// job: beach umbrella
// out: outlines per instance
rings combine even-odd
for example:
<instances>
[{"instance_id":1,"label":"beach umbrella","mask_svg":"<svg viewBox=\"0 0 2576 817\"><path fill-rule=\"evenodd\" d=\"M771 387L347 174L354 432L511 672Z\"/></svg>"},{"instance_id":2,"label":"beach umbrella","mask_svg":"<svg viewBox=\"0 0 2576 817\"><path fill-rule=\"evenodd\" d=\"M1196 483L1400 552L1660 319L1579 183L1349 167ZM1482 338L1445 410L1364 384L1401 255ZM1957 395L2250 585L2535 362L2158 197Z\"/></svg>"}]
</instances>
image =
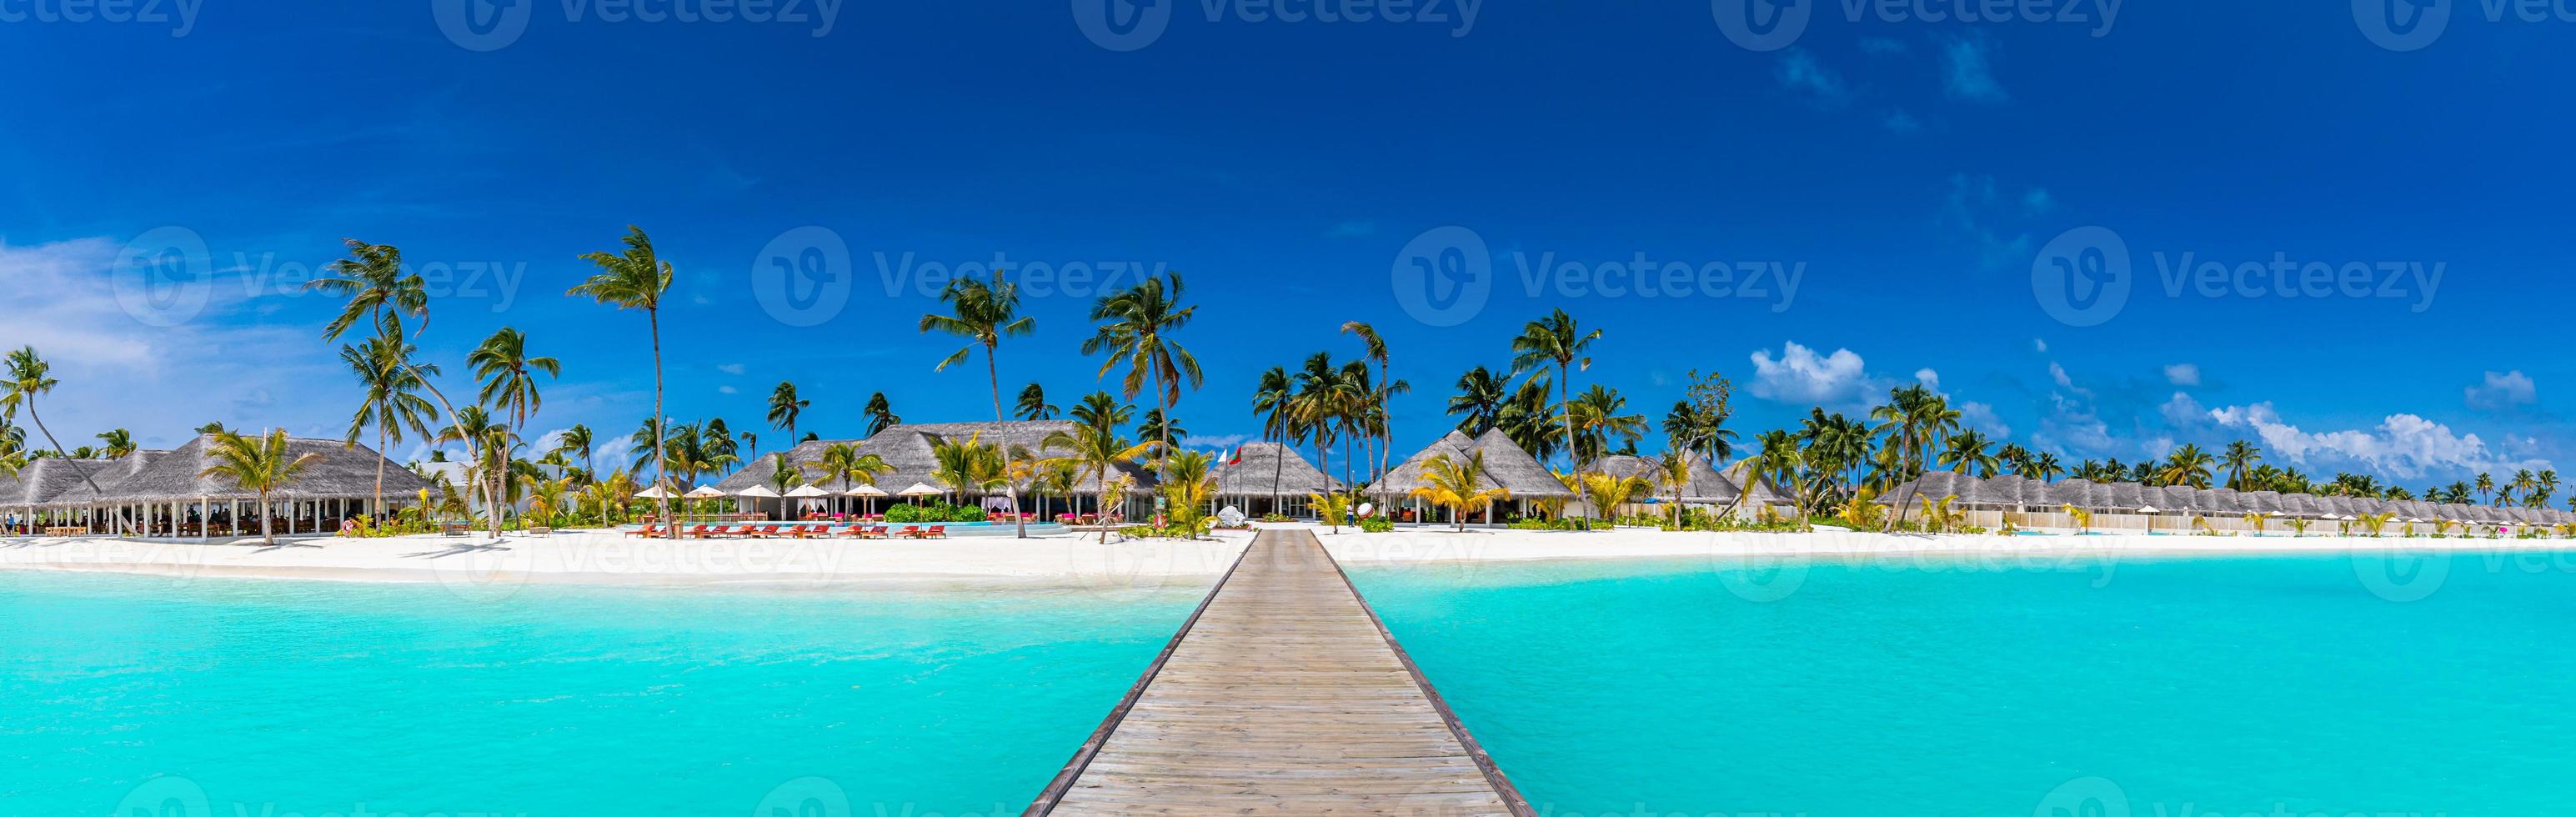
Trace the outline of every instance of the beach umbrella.
<instances>
[{"instance_id":1,"label":"beach umbrella","mask_svg":"<svg viewBox=\"0 0 2576 817\"><path fill-rule=\"evenodd\" d=\"M859 497L867 500L866 513L873 513L873 499L888 496L885 491L872 485L862 484L843 492L844 496Z\"/></svg>"},{"instance_id":2,"label":"beach umbrella","mask_svg":"<svg viewBox=\"0 0 2576 817\"><path fill-rule=\"evenodd\" d=\"M659 483L635 494L635 497L645 499L664 500L674 496Z\"/></svg>"},{"instance_id":3,"label":"beach umbrella","mask_svg":"<svg viewBox=\"0 0 2576 817\"><path fill-rule=\"evenodd\" d=\"M726 493L711 486L702 486L684 494L684 498L697 499L716 499L728 497Z\"/></svg>"},{"instance_id":4,"label":"beach umbrella","mask_svg":"<svg viewBox=\"0 0 2576 817\"><path fill-rule=\"evenodd\" d=\"M755 509L757 508L757 499L776 498L780 495L763 485L754 485L748 488L735 492L734 496L755 499Z\"/></svg>"},{"instance_id":5,"label":"beach umbrella","mask_svg":"<svg viewBox=\"0 0 2576 817\"><path fill-rule=\"evenodd\" d=\"M899 496L916 498L924 496L938 496L944 494L940 489L920 483L916 483L896 493Z\"/></svg>"},{"instance_id":6,"label":"beach umbrella","mask_svg":"<svg viewBox=\"0 0 2576 817\"><path fill-rule=\"evenodd\" d=\"M830 491L808 484L796 487L785 494L785 497L810 500L814 498L830 496Z\"/></svg>"}]
</instances>

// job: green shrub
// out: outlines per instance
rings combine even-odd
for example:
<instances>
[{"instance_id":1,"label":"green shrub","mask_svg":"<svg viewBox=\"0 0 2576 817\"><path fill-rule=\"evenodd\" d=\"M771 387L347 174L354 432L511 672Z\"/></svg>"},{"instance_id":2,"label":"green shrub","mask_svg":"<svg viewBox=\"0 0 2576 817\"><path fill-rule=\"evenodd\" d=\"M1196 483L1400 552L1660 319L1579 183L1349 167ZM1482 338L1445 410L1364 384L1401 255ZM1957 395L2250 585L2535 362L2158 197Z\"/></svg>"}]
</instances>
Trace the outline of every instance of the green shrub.
<instances>
[{"instance_id":1,"label":"green shrub","mask_svg":"<svg viewBox=\"0 0 2576 817\"><path fill-rule=\"evenodd\" d=\"M1372 516L1358 520L1358 526L1363 532L1372 533L1385 533L1393 530L1394 525L1391 521L1381 517Z\"/></svg>"}]
</instances>

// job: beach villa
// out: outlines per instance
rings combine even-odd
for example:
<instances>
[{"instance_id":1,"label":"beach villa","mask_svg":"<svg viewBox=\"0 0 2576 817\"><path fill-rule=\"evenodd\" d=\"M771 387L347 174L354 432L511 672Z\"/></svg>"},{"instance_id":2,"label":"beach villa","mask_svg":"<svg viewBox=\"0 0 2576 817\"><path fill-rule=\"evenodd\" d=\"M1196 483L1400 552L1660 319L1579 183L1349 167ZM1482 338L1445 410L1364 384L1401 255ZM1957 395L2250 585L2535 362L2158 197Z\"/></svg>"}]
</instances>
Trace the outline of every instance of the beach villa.
<instances>
[{"instance_id":1,"label":"beach villa","mask_svg":"<svg viewBox=\"0 0 2576 817\"><path fill-rule=\"evenodd\" d=\"M961 443L970 439L1039 458L1065 456L1071 452L1046 449L1043 444L1048 435L1077 429L1070 420L898 424L866 439L805 441L783 453L789 466L802 472L792 484L813 486L815 497L762 497L755 488L777 492L778 455L764 453L711 487L733 498L740 513L784 520L782 503L799 502L797 518L881 510L908 488L918 485L939 489L946 500L957 504L979 499L989 511L1007 511L1008 495L999 490L959 497L938 476L937 445L943 441ZM1102 475L1077 471L1069 493L1023 490L1022 507L1042 521L1063 514L1098 514ZM1156 477L1147 463L1135 462L1118 465L1106 478L1126 477L1130 484L1123 504L1113 510L1128 519L1150 518ZM842 444L852 447L858 456L877 456L892 470L875 474L872 483L820 475L824 452Z\"/></svg>"},{"instance_id":2,"label":"beach villa","mask_svg":"<svg viewBox=\"0 0 2576 817\"><path fill-rule=\"evenodd\" d=\"M2179 534L2211 530L2224 533L2285 535L2294 532L2293 523L2302 522L2336 533L2345 524L2384 514L2393 533L2405 526L2443 525L2502 528L2508 536L2529 529L2576 523L2576 515L2557 510L2273 492L2144 485L2132 482L2099 483L2077 477L2051 482L2010 475L1981 478L1953 472L1929 472L1878 497L1881 504L1908 503L1908 511L1920 511L1922 497L1938 504L1946 497L1968 525L1995 528L2009 522L2018 528L2078 528L2067 507L2086 511L2092 531Z\"/></svg>"}]
</instances>

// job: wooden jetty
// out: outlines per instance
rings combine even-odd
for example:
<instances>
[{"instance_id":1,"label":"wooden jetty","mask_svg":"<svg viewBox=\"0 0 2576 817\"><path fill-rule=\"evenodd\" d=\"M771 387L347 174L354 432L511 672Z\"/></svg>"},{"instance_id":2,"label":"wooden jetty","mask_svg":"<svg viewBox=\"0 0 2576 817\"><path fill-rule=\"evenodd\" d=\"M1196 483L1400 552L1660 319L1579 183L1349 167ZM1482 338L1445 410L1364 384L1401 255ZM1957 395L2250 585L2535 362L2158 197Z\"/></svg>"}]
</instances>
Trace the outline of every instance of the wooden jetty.
<instances>
[{"instance_id":1,"label":"wooden jetty","mask_svg":"<svg viewBox=\"0 0 2576 817\"><path fill-rule=\"evenodd\" d=\"M1530 817L1530 807L1439 697L1311 532L1302 529L1261 532L1089 740L1024 814L1028 815L1369 815Z\"/></svg>"}]
</instances>

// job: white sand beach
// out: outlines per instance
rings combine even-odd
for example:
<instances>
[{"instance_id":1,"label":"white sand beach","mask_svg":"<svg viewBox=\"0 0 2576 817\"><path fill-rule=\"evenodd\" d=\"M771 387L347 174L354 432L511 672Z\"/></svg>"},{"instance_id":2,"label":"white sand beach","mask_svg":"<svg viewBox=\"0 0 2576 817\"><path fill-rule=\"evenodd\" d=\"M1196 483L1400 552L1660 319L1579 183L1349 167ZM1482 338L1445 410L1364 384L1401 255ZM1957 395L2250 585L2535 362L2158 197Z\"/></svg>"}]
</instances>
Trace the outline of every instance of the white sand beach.
<instances>
[{"instance_id":1,"label":"white sand beach","mask_svg":"<svg viewBox=\"0 0 2576 817\"><path fill-rule=\"evenodd\" d=\"M1251 534L1233 531L1199 542L1081 537L963 539L923 542L718 539L675 542L602 532L566 532L547 537L510 536L496 546L481 538L418 536L375 539L305 539L267 548L254 539L225 544L194 544L96 538L0 540L0 570L92 571L186 577L268 578L438 583L475 592L550 582L653 586L792 585L810 586L983 585L1133 590L1202 588L1228 568ZM1673 532L1636 528L1581 533L1410 526L1380 535L1307 526L1316 532L1336 559L1351 566L1562 560L1710 559L1713 567L1773 565L1807 559L1922 559L1924 565L1952 568L1964 562L2000 569L2062 567L2066 559L2105 556L2569 550L2562 540L2306 536L1932 536L1823 531L1805 534Z\"/></svg>"}]
</instances>

